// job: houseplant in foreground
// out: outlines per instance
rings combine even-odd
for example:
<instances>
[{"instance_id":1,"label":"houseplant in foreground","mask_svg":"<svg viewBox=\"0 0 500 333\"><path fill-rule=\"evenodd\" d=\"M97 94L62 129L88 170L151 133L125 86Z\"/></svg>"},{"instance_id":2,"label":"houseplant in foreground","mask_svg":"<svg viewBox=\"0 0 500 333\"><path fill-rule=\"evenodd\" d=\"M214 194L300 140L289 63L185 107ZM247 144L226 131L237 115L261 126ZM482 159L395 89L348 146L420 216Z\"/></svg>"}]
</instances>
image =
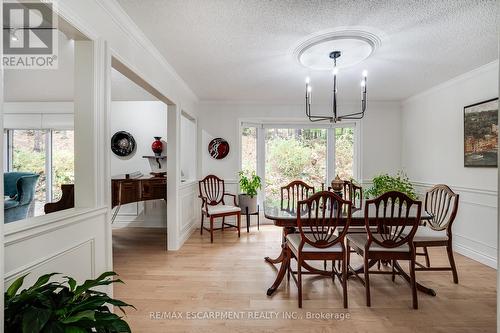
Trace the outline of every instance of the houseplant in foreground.
<instances>
[{"instance_id":1,"label":"houseplant in foreground","mask_svg":"<svg viewBox=\"0 0 500 333\"><path fill-rule=\"evenodd\" d=\"M387 192L392 191L396 191L404 193L414 200L418 199L416 192L413 185L405 173L400 170L394 177L386 173L374 177L372 181L372 186L365 191L366 198L374 198L379 196Z\"/></svg>"},{"instance_id":2,"label":"houseplant in foreground","mask_svg":"<svg viewBox=\"0 0 500 333\"><path fill-rule=\"evenodd\" d=\"M248 212L253 213L257 211L257 192L261 187L261 178L254 173L256 172L248 173L250 172L239 171L239 181L240 189L242 193L239 196L239 205L242 211L242 212L246 212L246 208L248 207Z\"/></svg>"},{"instance_id":3,"label":"houseplant in foreground","mask_svg":"<svg viewBox=\"0 0 500 333\"><path fill-rule=\"evenodd\" d=\"M131 332L129 325L119 316L111 312L108 305L112 305L124 312L123 307L134 307L119 300L110 298L106 293L92 289L101 286L105 286L114 283L124 283L118 279L113 279L117 274L113 272L105 272L94 280L87 280L78 286L76 280L70 277L64 276L61 282L50 282L51 277L59 273L46 274L42 276L30 287L17 293L24 281L25 275L15 280L4 294L5 310L5 332L37 333L85 333L89 332L106 333L120 333Z\"/></svg>"}]
</instances>

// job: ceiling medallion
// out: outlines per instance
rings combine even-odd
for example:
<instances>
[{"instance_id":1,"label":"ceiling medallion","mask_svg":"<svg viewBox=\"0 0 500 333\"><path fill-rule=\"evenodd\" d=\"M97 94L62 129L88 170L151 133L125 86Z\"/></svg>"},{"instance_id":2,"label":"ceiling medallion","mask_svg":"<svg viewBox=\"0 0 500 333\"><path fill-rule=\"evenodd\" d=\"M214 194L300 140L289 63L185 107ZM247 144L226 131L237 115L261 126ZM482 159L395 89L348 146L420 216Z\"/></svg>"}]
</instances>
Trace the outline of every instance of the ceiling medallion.
<instances>
[{"instance_id":1,"label":"ceiling medallion","mask_svg":"<svg viewBox=\"0 0 500 333\"><path fill-rule=\"evenodd\" d=\"M342 55L342 59L337 59L337 68L344 68L356 65L371 56L381 43L381 39L374 34L363 30L347 29L341 29L317 34L308 37L299 44L293 52L294 57L300 65L313 70L332 70L332 65L331 60L324 56L333 50L340 51Z\"/></svg>"}]
</instances>

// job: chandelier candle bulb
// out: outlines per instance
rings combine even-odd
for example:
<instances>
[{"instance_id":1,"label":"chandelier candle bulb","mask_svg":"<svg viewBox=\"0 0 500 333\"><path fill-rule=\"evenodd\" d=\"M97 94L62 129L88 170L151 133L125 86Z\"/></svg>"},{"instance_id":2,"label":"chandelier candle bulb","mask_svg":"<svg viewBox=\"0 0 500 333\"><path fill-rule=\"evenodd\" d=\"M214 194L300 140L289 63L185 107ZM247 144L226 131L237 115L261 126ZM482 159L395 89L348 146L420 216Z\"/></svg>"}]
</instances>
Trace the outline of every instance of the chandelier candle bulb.
<instances>
[{"instance_id":1,"label":"chandelier candle bulb","mask_svg":"<svg viewBox=\"0 0 500 333\"><path fill-rule=\"evenodd\" d=\"M363 70L362 74L363 78L366 78L367 76L367 70Z\"/></svg>"}]
</instances>

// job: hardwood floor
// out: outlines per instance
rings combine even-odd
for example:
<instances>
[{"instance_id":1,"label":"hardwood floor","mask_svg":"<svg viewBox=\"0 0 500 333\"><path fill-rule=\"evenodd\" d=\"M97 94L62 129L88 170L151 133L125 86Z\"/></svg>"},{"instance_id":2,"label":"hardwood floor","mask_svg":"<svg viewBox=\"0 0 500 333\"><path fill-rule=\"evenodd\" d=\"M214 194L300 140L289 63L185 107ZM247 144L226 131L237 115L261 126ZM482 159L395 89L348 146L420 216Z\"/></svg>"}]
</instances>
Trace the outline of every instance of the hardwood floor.
<instances>
[{"instance_id":1,"label":"hardwood floor","mask_svg":"<svg viewBox=\"0 0 500 333\"><path fill-rule=\"evenodd\" d=\"M164 252L164 231L159 229L124 228L113 231L114 256L114 267L126 284L115 286L114 296L137 306L137 311L127 310L127 319L134 332L326 332L496 332L496 271L456 253L460 283L456 286L452 281L451 272L417 272L417 281L436 290L438 296L432 297L419 293L419 310L412 310L410 288L402 278L397 277L394 284L388 275L371 275L372 308L365 307L364 288L360 282L353 278L348 281L349 309L343 309L341 287L337 279L333 285L330 278L306 276L304 280L304 298L303 309L299 310L297 304L297 289L292 280L288 283L284 281L273 297L266 296L266 291L275 278L277 270L263 261L265 256L278 256L280 248L280 229L266 224L258 232L254 226L248 234L242 231L240 240L233 229L215 233L213 245L208 234L200 236L199 231L195 232L178 252ZM446 264L446 249L431 249L431 263ZM221 314L232 315L233 319L221 320L216 316ZM324 315L338 318L309 318ZM204 316L213 316L213 319L203 319Z\"/></svg>"}]
</instances>

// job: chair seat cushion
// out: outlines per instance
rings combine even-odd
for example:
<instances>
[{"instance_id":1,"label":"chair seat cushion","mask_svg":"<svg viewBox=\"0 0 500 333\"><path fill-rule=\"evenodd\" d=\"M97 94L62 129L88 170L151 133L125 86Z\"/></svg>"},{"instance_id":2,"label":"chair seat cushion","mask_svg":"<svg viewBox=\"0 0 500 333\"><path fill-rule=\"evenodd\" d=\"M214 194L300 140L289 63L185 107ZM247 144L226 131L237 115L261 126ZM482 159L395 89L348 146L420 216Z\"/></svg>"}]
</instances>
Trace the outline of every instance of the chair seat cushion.
<instances>
[{"instance_id":1,"label":"chair seat cushion","mask_svg":"<svg viewBox=\"0 0 500 333\"><path fill-rule=\"evenodd\" d=\"M445 241L449 240L447 235L446 230L443 230L437 231L425 226L419 226L415 234L414 238L414 242L419 242L440 241Z\"/></svg>"},{"instance_id":2,"label":"chair seat cushion","mask_svg":"<svg viewBox=\"0 0 500 333\"><path fill-rule=\"evenodd\" d=\"M241 211L240 207L228 205L218 205L212 206L208 205L208 214L211 215L223 214L230 213L234 213L241 212Z\"/></svg>"},{"instance_id":3,"label":"chair seat cushion","mask_svg":"<svg viewBox=\"0 0 500 333\"><path fill-rule=\"evenodd\" d=\"M302 252L322 252L320 253L329 252L342 252L342 248L339 242L331 247L323 248L318 248L311 245L306 242L303 247ZM301 234L297 233L292 234L288 234L286 238L287 239L287 243L292 251L297 254L302 239ZM305 235L310 239L312 239L311 236Z\"/></svg>"},{"instance_id":4,"label":"chair seat cushion","mask_svg":"<svg viewBox=\"0 0 500 333\"><path fill-rule=\"evenodd\" d=\"M378 252L386 251L391 252L409 252L410 250L408 244L404 244L398 247L392 248L384 247L374 242L373 241L370 245L369 251ZM367 242L368 241L367 234L356 233L354 234L348 234L347 239L353 244L362 249L364 249ZM381 236L377 235L372 235L376 238L382 242Z\"/></svg>"},{"instance_id":5,"label":"chair seat cushion","mask_svg":"<svg viewBox=\"0 0 500 333\"><path fill-rule=\"evenodd\" d=\"M8 209L13 208L19 206L19 201L12 199L6 199L4 202L4 209Z\"/></svg>"}]
</instances>

